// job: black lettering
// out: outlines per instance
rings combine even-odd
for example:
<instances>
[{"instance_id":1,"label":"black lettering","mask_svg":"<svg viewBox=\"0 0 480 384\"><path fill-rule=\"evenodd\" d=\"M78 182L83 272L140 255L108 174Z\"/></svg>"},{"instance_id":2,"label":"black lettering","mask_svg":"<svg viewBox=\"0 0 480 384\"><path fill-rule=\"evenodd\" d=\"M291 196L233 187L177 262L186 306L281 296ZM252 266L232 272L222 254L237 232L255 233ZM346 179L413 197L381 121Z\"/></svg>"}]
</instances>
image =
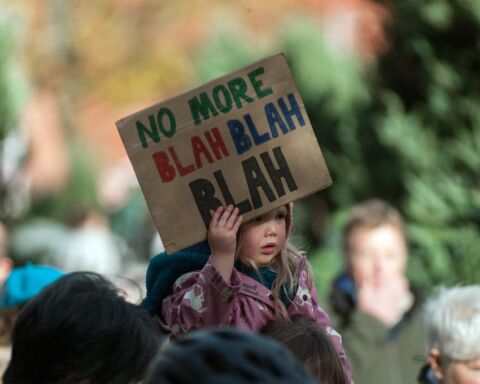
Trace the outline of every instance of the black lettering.
<instances>
[{"instance_id":1,"label":"black lettering","mask_svg":"<svg viewBox=\"0 0 480 384\"><path fill-rule=\"evenodd\" d=\"M272 150L278 165L278 168L275 168L269 155L268 152L263 152L260 156L267 170L271 180L276 190L278 197L284 196L285 192L284 187L282 182L282 178L285 180L290 191L294 191L298 189L298 187L295 182L289 169L288 164L282 152L280 147L277 146Z\"/></svg>"},{"instance_id":2,"label":"black lettering","mask_svg":"<svg viewBox=\"0 0 480 384\"><path fill-rule=\"evenodd\" d=\"M225 200L225 204L227 205L231 204L239 208L239 214L243 214L252 210L251 202L247 199L237 204L234 200L227 185L223 176L222 172L220 170L214 172L215 178Z\"/></svg>"},{"instance_id":3,"label":"black lettering","mask_svg":"<svg viewBox=\"0 0 480 384\"><path fill-rule=\"evenodd\" d=\"M215 191L214 187L208 180L204 179L198 179L188 183L194 197L197 207L201 215L205 225L207 229L212 217L212 211L214 212L218 206L223 205L215 196Z\"/></svg>"},{"instance_id":4,"label":"black lettering","mask_svg":"<svg viewBox=\"0 0 480 384\"><path fill-rule=\"evenodd\" d=\"M268 184L268 183L260 168L260 167L255 157L251 157L243 161L242 164L243 167L253 206L256 209L262 206L262 201L258 189L262 188L270 203L276 199L275 195L273 191Z\"/></svg>"}]
</instances>

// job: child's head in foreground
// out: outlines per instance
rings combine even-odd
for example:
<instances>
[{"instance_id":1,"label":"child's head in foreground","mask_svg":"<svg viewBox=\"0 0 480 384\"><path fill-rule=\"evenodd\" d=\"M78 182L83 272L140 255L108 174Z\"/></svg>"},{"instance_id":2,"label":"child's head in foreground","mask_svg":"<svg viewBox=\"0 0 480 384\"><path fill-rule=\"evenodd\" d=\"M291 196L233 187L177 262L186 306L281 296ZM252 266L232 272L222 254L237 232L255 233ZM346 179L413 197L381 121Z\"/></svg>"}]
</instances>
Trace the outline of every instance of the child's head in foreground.
<instances>
[{"instance_id":1,"label":"child's head in foreground","mask_svg":"<svg viewBox=\"0 0 480 384\"><path fill-rule=\"evenodd\" d=\"M306 369L310 372L323 384L348 384L348 379L344 371L339 357L330 339L325 330L318 325L315 321L309 318L297 317L290 320L284 319L276 320L268 324L263 331L264 334L277 340L287 347L299 361L303 362Z\"/></svg>"},{"instance_id":2,"label":"child's head in foreground","mask_svg":"<svg viewBox=\"0 0 480 384\"><path fill-rule=\"evenodd\" d=\"M283 345L264 336L238 329L221 327L199 330L187 333L177 340L164 344L151 365L150 370L145 381L146 384L233 384L261 383L266 384L314 384L315 380Z\"/></svg>"}]
</instances>

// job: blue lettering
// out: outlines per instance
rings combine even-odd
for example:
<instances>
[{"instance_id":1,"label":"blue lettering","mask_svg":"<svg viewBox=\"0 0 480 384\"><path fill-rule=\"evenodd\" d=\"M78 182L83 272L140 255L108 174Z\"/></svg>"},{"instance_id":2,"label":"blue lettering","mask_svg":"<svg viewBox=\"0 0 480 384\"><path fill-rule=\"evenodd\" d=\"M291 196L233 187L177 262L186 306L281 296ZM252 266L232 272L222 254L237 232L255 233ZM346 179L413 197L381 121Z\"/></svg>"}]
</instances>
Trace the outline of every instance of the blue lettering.
<instances>
[{"instance_id":1,"label":"blue lettering","mask_svg":"<svg viewBox=\"0 0 480 384\"><path fill-rule=\"evenodd\" d=\"M229 120L227 123L229 130L237 151L237 154L242 154L247 151L251 149L252 145L251 139L245 134L245 130L243 124L238 120Z\"/></svg>"},{"instance_id":2,"label":"blue lettering","mask_svg":"<svg viewBox=\"0 0 480 384\"><path fill-rule=\"evenodd\" d=\"M264 108L265 112L272 135L274 138L278 137L278 133L276 125L278 125L284 134L287 134L289 131L282 118L276 107L275 107L273 103L267 103Z\"/></svg>"},{"instance_id":3,"label":"blue lettering","mask_svg":"<svg viewBox=\"0 0 480 384\"><path fill-rule=\"evenodd\" d=\"M292 116L296 116L297 119L301 126L305 126L305 122L300 110L299 106L294 97L293 93L291 93L287 96L291 106L290 111L282 97L278 99L278 103L286 120L290 130L294 130L295 126L292 119Z\"/></svg>"},{"instance_id":4,"label":"blue lettering","mask_svg":"<svg viewBox=\"0 0 480 384\"><path fill-rule=\"evenodd\" d=\"M270 136L268 132L264 133L263 135L259 135L259 134L256 128L250 115L251 114L245 114L244 117L251 134L256 145L258 145L270 140Z\"/></svg>"}]
</instances>

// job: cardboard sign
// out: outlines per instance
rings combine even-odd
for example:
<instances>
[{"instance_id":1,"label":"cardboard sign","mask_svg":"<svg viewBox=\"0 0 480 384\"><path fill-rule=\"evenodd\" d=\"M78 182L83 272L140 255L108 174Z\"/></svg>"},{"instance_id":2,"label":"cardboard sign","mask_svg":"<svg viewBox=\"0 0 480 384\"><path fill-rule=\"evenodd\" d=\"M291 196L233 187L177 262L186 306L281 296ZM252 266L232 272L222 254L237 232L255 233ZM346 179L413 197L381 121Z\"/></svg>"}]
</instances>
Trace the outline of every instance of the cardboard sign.
<instances>
[{"instance_id":1,"label":"cardboard sign","mask_svg":"<svg viewBox=\"0 0 480 384\"><path fill-rule=\"evenodd\" d=\"M283 54L279 54L212 81L205 85L149 107L120 120L116 124L166 250L170 253L206 239L208 225L215 209L220 205L233 204L239 208L244 221L329 186L331 179L303 104Z\"/></svg>"}]
</instances>

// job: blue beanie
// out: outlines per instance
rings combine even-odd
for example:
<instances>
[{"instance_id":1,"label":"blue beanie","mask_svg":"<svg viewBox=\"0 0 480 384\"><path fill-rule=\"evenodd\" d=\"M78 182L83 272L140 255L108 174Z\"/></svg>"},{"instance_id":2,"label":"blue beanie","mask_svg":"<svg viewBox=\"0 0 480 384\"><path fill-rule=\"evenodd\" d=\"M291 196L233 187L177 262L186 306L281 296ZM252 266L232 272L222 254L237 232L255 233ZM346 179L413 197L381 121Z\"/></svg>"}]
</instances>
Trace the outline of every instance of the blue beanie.
<instances>
[{"instance_id":1,"label":"blue beanie","mask_svg":"<svg viewBox=\"0 0 480 384\"><path fill-rule=\"evenodd\" d=\"M12 308L25 303L34 297L45 287L64 275L63 272L55 268L47 266L35 265L28 264L26 266L13 269L6 280L0 294L0 308Z\"/></svg>"}]
</instances>

